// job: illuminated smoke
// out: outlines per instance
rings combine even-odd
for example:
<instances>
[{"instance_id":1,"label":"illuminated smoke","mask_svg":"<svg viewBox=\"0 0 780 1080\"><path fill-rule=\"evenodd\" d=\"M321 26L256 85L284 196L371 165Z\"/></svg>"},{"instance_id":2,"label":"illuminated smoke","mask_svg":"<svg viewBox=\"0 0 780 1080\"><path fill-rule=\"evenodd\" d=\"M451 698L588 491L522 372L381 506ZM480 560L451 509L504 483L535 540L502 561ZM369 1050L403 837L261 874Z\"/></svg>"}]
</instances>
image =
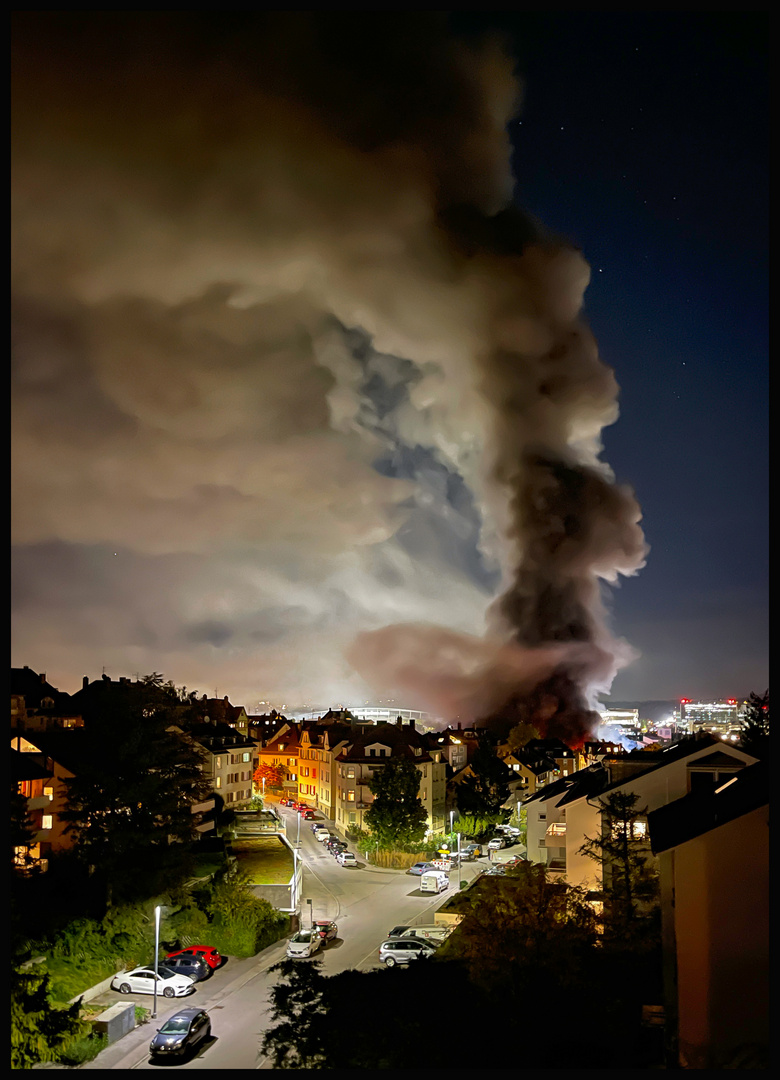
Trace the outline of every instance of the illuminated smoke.
<instances>
[{"instance_id":1,"label":"illuminated smoke","mask_svg":"<svg viewBox=\"0 0 780 1080\"><path fill-rule=\"evenodd\" d=\"M607 629L600 584L637 571L646 555L636 503L600 459L602 429L617 418L617 386L580 315L589 270L582 256L512 206L507 125L521 99L510 60L498 41L458 42L440 14L271 13L267 16L27 12L16 15L14 51L14 534L25 590L16 636L19 648L47 645L49 657L19 659L80 677L99 646L102 663L165 671L179 683L218 683L237 698L360 700L368 685L413 697L440 715L502 719L532 711L534 724L556 733L586 731L593 697L632 655ZM60 559L79 608L33 621L29 590ZM119 593L96 587L96 560L120 546L126 575Z\"/></svg>"}]
</instances>

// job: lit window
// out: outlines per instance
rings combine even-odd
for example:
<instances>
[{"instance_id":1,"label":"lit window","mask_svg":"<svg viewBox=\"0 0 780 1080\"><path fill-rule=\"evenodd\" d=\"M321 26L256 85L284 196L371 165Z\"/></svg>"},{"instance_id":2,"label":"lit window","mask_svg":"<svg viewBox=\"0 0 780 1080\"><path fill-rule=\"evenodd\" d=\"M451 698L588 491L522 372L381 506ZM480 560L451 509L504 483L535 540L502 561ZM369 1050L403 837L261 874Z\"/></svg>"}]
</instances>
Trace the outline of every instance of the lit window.
<instances>
[{"instance_id":1,"label":"lit window","mask_svg":"<svg viewBox=\"0 0 780 1080\"><path fill-rule=\"evenodd\" d=\"M354 790L350 790L347 794L347 801L355 802L355 794Z\"/></svg>"},{"instance_id":2,"label":"lit window","mask_svg":"<svg viewBox=\"0 0 780 1080\"><path fill-rule=\"evenodd\" d=\"M47 830L51 829L53 824L53 815L42 815L42 829Z\"/></svg>"},{"instance_id":3,"label":"lit window","mask_svg":"<svg viewBox=\"0 0 780 1080\"><path fill-rule=\"evenodd\" d=\"M222 781L221 777L217 777L215 781L215 787L217 788L221 788L222 782Z\"/></svg>"},{"instance_id":4,"label":"lit window","mask_svg":"<svg viewBox=\"0 0 780 1080\"><path fill-rule=\"evenodd\" d=\"M53 788L49 787L45 787L43 792L44 796L50 800L48 801L53 801L54 794L53 792Z\"/></svg>"}]
</instances>

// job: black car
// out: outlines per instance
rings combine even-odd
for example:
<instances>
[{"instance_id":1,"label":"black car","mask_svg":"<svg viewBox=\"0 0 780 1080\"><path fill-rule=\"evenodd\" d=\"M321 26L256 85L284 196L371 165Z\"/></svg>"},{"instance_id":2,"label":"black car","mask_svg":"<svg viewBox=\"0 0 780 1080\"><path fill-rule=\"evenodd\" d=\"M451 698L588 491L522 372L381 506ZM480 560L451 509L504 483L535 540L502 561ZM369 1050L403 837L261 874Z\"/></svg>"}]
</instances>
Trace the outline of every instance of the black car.
<instances>
[{"instance_id":1,"label":"black car","mask_svg":"<svg viewBox=\"0 0 780 1080\"><path fill-rule=\"evenodd\" d=\"M348 846L347 843L339 840L334 840L327 842L326 847L334 855L341 851L346 850Z\"/></svg>"},{"instance_id":2,"label":"black car","mask_svg":"<svg viewBox=\"0 0 780 1080\"><path fill-rule=\"evenodd\" d=\"M183 1055L191 1049L200 1045L211 1036L211 1027L209 1015L205 1010L196 1008L184 1008L171 1015L158 1030L150 1044L150 1054L154 1057L161 1057Z\"/></svg>"},{"instance_id":3,"label":"black car","mask_svg":"<svg viewBox=\"0 0 780 1080\"><path fill-rule=\"evenodd\" d=\"M194 955L178 955L180 956L167 957L165 961L165 966L178 974L188 976L197 981L207 978L211 974L211 969L205 961Z\"/></svg>"},{"instance_id":4,"label":"black car","mask_svg":"<svg viewBox=\"0 0 780 1080\"><path fill-rule=\"evenodd\" d=\"M397 925L392 928L387 934L387 938L393 938L402 936L405 932L411 928L407 925Z\"/></svg>"}]
</instances>

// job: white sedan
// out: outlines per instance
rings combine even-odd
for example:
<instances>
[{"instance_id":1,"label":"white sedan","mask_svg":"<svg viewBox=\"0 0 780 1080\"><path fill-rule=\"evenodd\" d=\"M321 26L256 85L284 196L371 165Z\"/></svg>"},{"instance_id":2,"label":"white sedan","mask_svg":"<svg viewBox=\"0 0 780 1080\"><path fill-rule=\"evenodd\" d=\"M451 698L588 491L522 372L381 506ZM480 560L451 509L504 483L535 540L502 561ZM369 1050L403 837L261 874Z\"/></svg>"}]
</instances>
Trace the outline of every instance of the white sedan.
<instances>
[{"instance_id":1,"label":"white sedan","mask_svg":"<svg viewBox=\"0 0 780 1080\"><path fill-rule=\"evenodd\" d=\"M129 971L118 973L112 981L111 988L123 994L138 993L154 994L156 981L157 992L167 998L179 997L187 994L192 990L195 980L187 976L179 974L162 965L158 967L156 977L153 968L136 968Z\"/></svg>"},{"instance_id":2,"label":"white sedan","mask_svg":"<svg viewBox=\"0 0 780 1080\"><path fill-rule=\"evenodd\" d=\"M286 953L288 958L301 958L310 957L322 947L322 938L319 932L311 929L306 929L298 932L289 940Z\"/></svg>"}]
</instances>

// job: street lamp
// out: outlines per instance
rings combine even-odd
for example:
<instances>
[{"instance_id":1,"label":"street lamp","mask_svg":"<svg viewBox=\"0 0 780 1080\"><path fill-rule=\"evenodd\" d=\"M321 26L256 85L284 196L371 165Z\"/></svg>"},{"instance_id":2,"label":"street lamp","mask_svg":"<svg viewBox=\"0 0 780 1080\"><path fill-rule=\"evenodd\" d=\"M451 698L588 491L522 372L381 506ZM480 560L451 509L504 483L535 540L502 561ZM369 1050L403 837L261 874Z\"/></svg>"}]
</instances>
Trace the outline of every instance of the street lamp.
<instances>
[{"instance_id":1,"label":"street lamp","mask_svg":"<svg viewBox=\"0 0 780 1080\"><path fill-rule=\"evenodd\" d=\"M313 932L313 900L310 898L306 901L310 908L310 927Z\"/></svg>"},{"instance_id":2,"label":"street lamp","mask_svg":"<svg viewBox=\"0 0 780 1080\"><path fill-rule=\"evenodd\" d=\"M158 971L159 959L159 941L160 925L161 905L155 906L155 948L154 971L154 999L153 1004L152 1019L157 1019L157 987L159 975Z\"/></svg>"},{"instance_id":3,"label":"street lamp","mask_svg":"<svg viewBox=\"0 0 780 1080\"><path fill-rule=\"evenodd\" d=\"M301 816L301 812L299 809L297 812L297 834L296 847L300 847L300 830Z\"/></svg>"},{"instance_id":4,"label":"street lamp","mask_svg":"<svg viewBox=\"0 0 780 1080\"><path fill-rule=\"evenodd\" d=\"M450 811L450 834L452 834L454 830L454 815L455 811L454 809Z\"/></svg>"}]
</instances>

